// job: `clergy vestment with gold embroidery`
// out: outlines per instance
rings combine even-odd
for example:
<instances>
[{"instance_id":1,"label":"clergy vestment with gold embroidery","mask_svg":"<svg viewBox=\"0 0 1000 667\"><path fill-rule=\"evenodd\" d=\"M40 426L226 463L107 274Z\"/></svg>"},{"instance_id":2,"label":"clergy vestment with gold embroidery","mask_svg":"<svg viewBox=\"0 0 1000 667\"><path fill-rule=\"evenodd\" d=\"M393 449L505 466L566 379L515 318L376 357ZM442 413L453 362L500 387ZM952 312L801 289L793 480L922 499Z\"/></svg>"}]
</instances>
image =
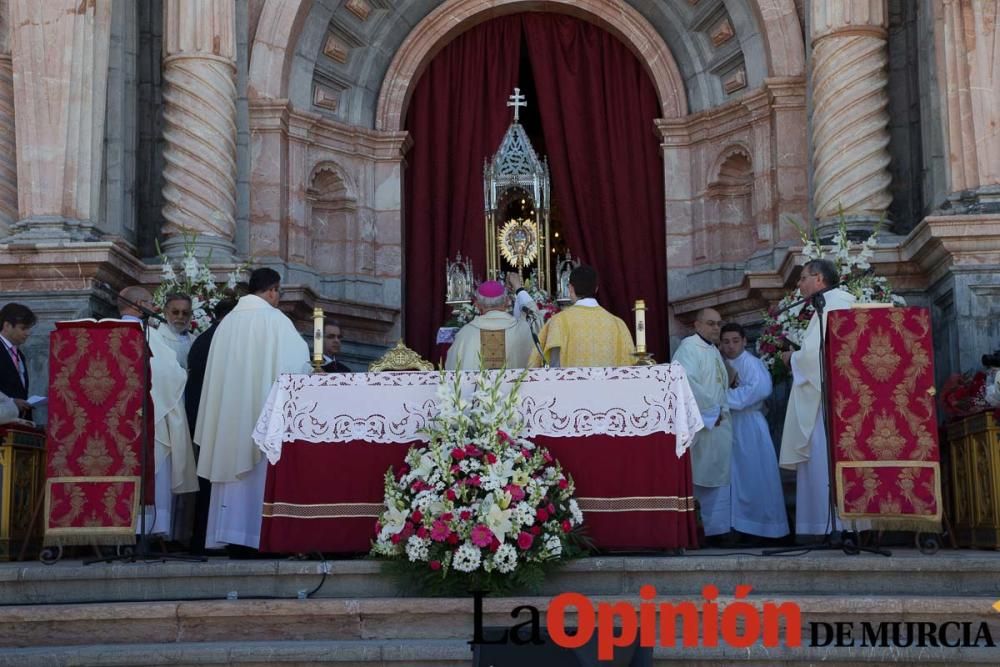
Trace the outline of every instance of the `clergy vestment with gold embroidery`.
<instances>
[{"instance_id":1,"label":"clergy vestment with gold embroidery","mask_svg":"<svg viewBox=\"0 0 1000 667\"><path fill-rule=\"evenodd\" d=\"M458 368L465 370L475 370L479 368L479 360L481 352L484 358L503 355L492 363L487 363L486 368L498 368L504 365L508 368L525 368L533 347L530 326L525 320L519 321L508 313L499 311L489 311L476 317L458 331L447 355L445 367L448 371ZM482 344L483 332L501 337L496 346L498 355L491 355L489 349L484 350Z\"/></svg>"},{"instance_id":2,"label":"clergy vestment with gold embroidery","mask_svg":"<svg viewBox=\"0 0 1000 667\"><path fill-rule=\"evenodd\" d=\"M610 367L631 365L635 360L633 355L635 348L631 333L624 322L598 305L594 298L580 299L577 303L552 317L539 334L540 344L548 359L553 349L558 349L559 367ZM538 367L542 365L542 358L535 349L530 356L529 367Z\"/></svg>"}]
</instances>

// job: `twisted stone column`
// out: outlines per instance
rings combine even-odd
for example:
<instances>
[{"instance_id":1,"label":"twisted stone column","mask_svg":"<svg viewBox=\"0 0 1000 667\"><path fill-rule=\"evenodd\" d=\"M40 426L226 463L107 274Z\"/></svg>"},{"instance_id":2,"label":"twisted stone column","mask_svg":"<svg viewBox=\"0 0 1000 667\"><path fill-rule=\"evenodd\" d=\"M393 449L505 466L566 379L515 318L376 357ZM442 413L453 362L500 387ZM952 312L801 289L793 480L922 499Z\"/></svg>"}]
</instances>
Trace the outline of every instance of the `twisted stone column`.
<instances>
[{"instance_id":1,"label":"twisted stone column","mask_svg":"<svg viewBox=\"0 0 1000 667\"><path fill-rule=\"evenodd\" d=\"M164 73L165 169L164 246L168 252L183 246L185 234L198 234L199 254L206 254L209 247L222 252L224 257L232 254L235 229L236 194L236 132L235 3L230 0L165 0Z\"/></svg>"},{"instance_id":2,"label":"twisted stone column","mask_svg":"<svg viewBox=\"0 0 1000 667\"><path fill-rule=\"evenodd\" d=\"M11 226L18 220L16 143L15 138L13 73L10 43L9 0L0 0L0 239L7 237Z\"/></svg>"},{"instance_id":3,"label":"twisted stone column","mask_svg":"<svg viewBox=\"0 0 1000 667\"><path fill-rule=\"evenodd\" d=\"M886 0L844 0L836 2L810 2L812 14L812 65L813 105L812 115L814 216L820 221L820 234L830 229L830 222L835 223L841 208L856 228L864 229L885 213L891 203L888 144L889 140L887 104L888 62Z\"/></svg>"}]
</instances>

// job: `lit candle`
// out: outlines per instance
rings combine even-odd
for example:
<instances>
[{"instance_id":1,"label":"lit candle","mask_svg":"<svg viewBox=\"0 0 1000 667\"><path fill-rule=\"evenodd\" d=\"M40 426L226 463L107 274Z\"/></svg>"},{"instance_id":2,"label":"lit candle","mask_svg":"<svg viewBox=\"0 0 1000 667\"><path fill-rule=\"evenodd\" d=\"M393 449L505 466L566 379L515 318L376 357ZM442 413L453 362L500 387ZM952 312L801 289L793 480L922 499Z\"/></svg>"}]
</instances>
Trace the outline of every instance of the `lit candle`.
<instances>
[{"instance_id":1,"label":"lit candle","mask_svg":"<svg viewBox=\"0 0 1000 667\"><path fill-rule=\"evenodd\" d=\"M314 320L313 359L314 363L317 367L322 365L323 357L324 316L324 312L322 308L316 307L313 314Z\"/></svg>"},{"instance_id":2,"label":"lit candle","mask_svg":"<svg viewBox=\"0 0 1000 667\"><path fill-rule=\"evenodd\" d=\"M646 344L645 315L646 306L643 300L636 300L635 305L635 319L636 341L637 352L645 352Z\"/></svg>"}]
</instances>

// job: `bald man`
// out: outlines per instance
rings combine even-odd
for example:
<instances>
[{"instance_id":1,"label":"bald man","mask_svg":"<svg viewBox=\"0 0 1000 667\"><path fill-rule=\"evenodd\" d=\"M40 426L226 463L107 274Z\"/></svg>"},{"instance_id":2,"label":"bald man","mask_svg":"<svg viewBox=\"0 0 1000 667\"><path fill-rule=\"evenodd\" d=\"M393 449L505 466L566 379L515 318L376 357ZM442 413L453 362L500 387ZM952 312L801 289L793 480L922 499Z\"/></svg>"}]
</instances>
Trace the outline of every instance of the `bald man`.
<instances>
[{"instance_id":1,"label":"bald man","mask_svg":"<svg viewBox=\"0 0 1000 667\"><path fill-rule=\"evenodd\" d=\"M172 539L173 495L197 491L198 487L192 443L184 407L184 390L186 382L186 371L179 365L175 352L154 335L149 335L150 353L151 394L155 424L154 468L155 472L155 520L146 522L151 534L160 534ZM153 296L148 290L140 286L124 288L119 294L118 305L121 319L144 324L142 308L153 310Z\"/></svg>"},{"instance_id":2,"label":"bald man","mask_svg":"<svg viewBox=\"0 0 1000 667\"><path fill-rule=\"evenodd\" d=\"M694 324L695 333L683 340L674 355L673 361L680 363L686 370L689 382L704 423L704 428L695 435L691 450L692 470L696 496L701 507L701 514L706 536L723 535L730 532L730 519L728 509L728 493L723 494L722 489L728 491L732 445L732 426L729 413L727 390L730 383L728 371L718 348L722 323L720 314L715 309L707 308L698 312Z\"/></svg>"}]
</instances>

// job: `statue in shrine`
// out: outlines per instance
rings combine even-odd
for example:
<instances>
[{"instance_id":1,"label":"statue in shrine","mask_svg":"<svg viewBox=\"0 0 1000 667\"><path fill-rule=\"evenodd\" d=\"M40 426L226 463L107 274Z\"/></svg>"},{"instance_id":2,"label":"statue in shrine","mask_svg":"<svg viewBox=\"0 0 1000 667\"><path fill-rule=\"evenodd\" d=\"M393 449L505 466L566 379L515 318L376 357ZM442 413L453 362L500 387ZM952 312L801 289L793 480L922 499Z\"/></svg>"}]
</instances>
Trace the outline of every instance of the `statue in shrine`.
<instances>
[{"instance_id":1,"label":"statue in shrine","mask_svg":"<svg viewBox=\"0 0 1000 667\"><path fill-rule=\"evenodd\" d=\"M473 284L473 276L471 260L467 258L463 259L461 253L457 253L454 262L446 260L446 304L453 305L471 303L471 295Z\"/></svg>"}]
</instances>

